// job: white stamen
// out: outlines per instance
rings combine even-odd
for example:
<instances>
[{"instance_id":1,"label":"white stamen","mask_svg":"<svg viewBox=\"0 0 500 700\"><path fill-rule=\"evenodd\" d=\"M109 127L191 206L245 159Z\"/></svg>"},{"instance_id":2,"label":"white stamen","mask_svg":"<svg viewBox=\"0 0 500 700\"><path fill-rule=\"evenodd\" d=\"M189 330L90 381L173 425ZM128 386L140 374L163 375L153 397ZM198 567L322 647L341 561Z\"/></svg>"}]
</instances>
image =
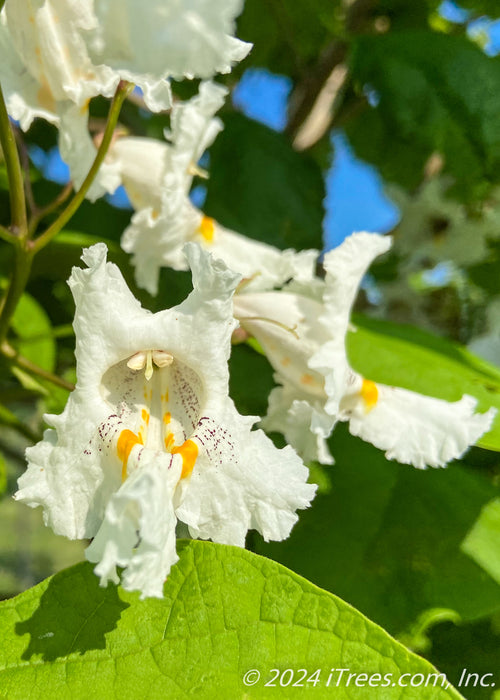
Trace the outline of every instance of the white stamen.
<instances>
[{"instance_id":1,"label":"white stamen","mask_svg":"<svg viewBox=\"0 0 500 700\"><path fill-rule=\"evenodd\" d=\"M146 360L146 364L145 377L148 382L151 378L153 374L153 363L152 361L153 351L149 350L147 351Z\"/></svg>"},{"instance_id":2,"label":"white stamen","mask_svg":"<svg viewBox=\"0 0 500 700\"><path fill-rule=\"evenodd\" d=\"M144 368L146 361L146 353L142 351L135 353L128 361L126 366L135 371L141 370Z\"/></svg>"},{"instance_id":3,"label":"white stamen","mask_svg":"<svg viewBox=\"0 0 500 700\"><path fill-rule=\"evenodd\" d=\"M165 351L161 350L152 350L152 358L157 367L162 368L171 365L173 361L173 356L169 353Z\"/></svg>"},{"instance_id":4,"label":"white stamen","mask_svg":"<svg viewBox=\"0 0 500 700\"><path fill-rule=\"evenodd\" d=\"M127 366L134 371L142 370L145 366L145 378L149 381L153 375L154 368L153 363L159 368L167 367L173 363L174 357L169 353L162 350L150 350L146 351L140 351L134 354L127 362Z\"/></svg>"}]
</instances>

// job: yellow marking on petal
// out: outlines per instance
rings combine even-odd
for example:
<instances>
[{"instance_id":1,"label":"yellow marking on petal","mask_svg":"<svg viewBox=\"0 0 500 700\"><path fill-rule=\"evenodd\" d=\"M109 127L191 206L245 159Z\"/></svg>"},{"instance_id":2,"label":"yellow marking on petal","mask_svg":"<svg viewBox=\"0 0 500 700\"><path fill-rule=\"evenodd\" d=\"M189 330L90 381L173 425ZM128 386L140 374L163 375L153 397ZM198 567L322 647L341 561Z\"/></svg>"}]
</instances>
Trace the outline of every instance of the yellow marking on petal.
<instances>
[{"instance_id":1,"label":"yellow marking on petal","mask_svg":"<svg viewBox=\"0 0 500 700\"><path fill-rule=\"evenodd\" d=\"M55 102L50 88L46 82L44 81L37 93L37 99L40 105L49 111L55 111Z\"/></svg>"},{"instance_id":2,"label":"yellow marking on petal","mask_svg":"<svg viewBox=\"0 0 500 700\"><path fill-rule=\"evenodd\" d=\"M149 424L150 416L150 415L146 409L142 409L141 414L142 420L147 424L145 425Z\"/></svg>"},{"instance_id":3,"label":"yellow marking on petal","mask_svg":"<svg viewBox=\"0 0 500 700\"><path fill-rule=\"evenodd\" d=\"M166 424L170 423L171 419L171 413L169 412L165 412L163 416L163 422Z\"/></svg>"},{"instance_id":4,"label":"yellow marking on petal","mask_svg":"<svg viewBox=\"0 0 500 700\"><path fill-rule=\"evenodd\" d=\"M369 380L363 379L360 394L365 404L366 410L370 411L374 408L378 401L378 397L379 393L376 385L373 381Z\"/></svg>"},{"instance_id":5,"label":"yellow marking on petal","mask_svg":"<svg viewBox=\"0 0 500 700\"><path fill-rule=\"evenodd\" d=\"M167 451L174 451L170 449L174 447L174 434L170 431L165 438L164 441L165 447Z\"/></svg>"},{"instance_id":6,"label":"yellow marking on petal","mask_svg":"<svg viewBox=\"0 0 500 700\"><path fill-rule=\"evenodd\" d=\"M310 374L306 373L300 378L300 382L304 385L309 386L313 384L314 382L314 377Z\"/></svg>"},{"instance_id":7,"label":"yellow marking on petal","mask_svg":"<svg viewBox=\"0 0 500 700\"><path fill-rule=\"evenodd\" d=\"M172 454L181 454L183 461L183 465L180 479L189 477L194 467L198 454L198 446L194 441L187 439L181 446L173 448L171 451Z\"/></svg>"},{"instance_id":8,"label":"yellow marking on petal","mask_svg":"<svg viewBox=\"0 0 500 700\"><path fill-rule=\"evenodd\" d=\"M215 226L215 222L213 218L203 215L198 231L207 243L212 243L214 238Z\"/></svg>"},{"instance_id":9,"label":"yellow marking on petal","mask_svg":"<svg viewBox=\"0 0 500 700\"><path fill-rule=\"evenodd\" d=\"M282 357L281 363L283 367L289 366L291 362L291 359L288 357L284 357L283 359Z\"/></svg>"},{"instance_id":10,"label":"yellow marking on petal","mask_svg":"<svg viewBox=\"0 0 500 700\"><path fill-rule=\"evenodd\" d=\"M117 452L118 456L122 461L122 482L125 481L127 474L127 463L131 452L134 446L138 444L143 445L142 434L137 435L127 429L121 431L117 444Z\"/></svg>"},{"instance_id":11,"label":"yellow marking on petal","mask_svg":"<svg viewBox=\"0 0 500 700\"><path fill-rule=\"evenodd\" d=\"M81 115L85 115L87 113L90 102L90 99L86 99L80 108L80 113Z\"/></svg>"}]
</instances>

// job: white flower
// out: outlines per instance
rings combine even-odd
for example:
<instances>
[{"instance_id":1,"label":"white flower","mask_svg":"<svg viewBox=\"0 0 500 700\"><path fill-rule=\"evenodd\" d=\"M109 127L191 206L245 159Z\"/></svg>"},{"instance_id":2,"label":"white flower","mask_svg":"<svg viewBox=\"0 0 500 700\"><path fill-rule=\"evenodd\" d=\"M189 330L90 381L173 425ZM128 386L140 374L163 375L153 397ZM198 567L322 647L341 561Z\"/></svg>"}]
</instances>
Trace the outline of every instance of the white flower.
<instances>
[{"instance_id":1,"label":"white flower","mask_svg":"<svg viewBox=\"0 0 500 700\"><path fill-rule=\"evenodd\" d=\"M98 24L88 39L94 61L112 66L123 78L139 85L143 88L147 104L154 112L167 106L162 95L156 95L165 78L172 77L176 79L197 77L208 78L217 73L230 73L233 64L245 58L252 46L231 36L235 29L234 18L242 12L243 0L150 0L140 3L135 0L94 0L94 9ZM160 104L154 104L160 96Z\"/></svg>"},{"instance_id":2,"label":"white flower","mask_svg":"<svg viewBox=\"0 0 500 700\"><path fill-rule=\"evenodd\" d=\"M285 539L297 518L295 510L309 506L316 487L306 483L307 470L291 447L278 451L261 430L251 431L256 418L239 416L228 394L228 355L235 322L232 315L232 293L240 278L193 244L186 247L195 289L180 306L154 314L143 309L128 289L118 267L106 261L106 246L100 243L85 251L83 258L89 269L74 268L69 283L76 302L75 320L77 369L77 384L61 416L45 416L49 427L40 443L27 450L29 468L20 479L16 498L33 507L43 505L45 522L59 534L72 538L95 538L86 552L103 584L110 580L118 583L117 566L125 568L121 581L127 590L140 590L143 596L162 596L163 582L175 560L175 521L186 523L192 536L243 547L248 528L258 529L266 539Z\"/></svg>"},{"instance_id":3,"label":"white flower","mask_svg":"<svg viewBox=\"0 0 500 700\"><path fill-rule=\"evenodd\" d=\"M357 233L349 237L337 248L326 254L324 263L326 274L322 300L286 291L236 295L234 312L243 327L260 342L276 372L275 378L280 385L270 395L268 415L263 422L265 429L282 431L288 440L306 460L317 459L327 463L332 461L325 441L337 421L349 421L350 431L385 451L387 457L422 468L426 466L444 466L448 461L459 457L489 429L496 411L492 409L482 415L474 413L477 401L468 395L453 403L422 395L403 389L377 384L353 371L347 361L345 342L351 309L361 280L373 259L390 248L391 239L375 234Z\"/></svg>"},{"instance_id":4,"label":"white flower","mask_svg":"<svg viewBox=\"0 0 500 700\"><path fill-rule=\"evenodd\" d=\"M153 294L157 293L160 267L167 266L179 270L187 270L183 247L186 241L194 240L248 280L248 289L268 289L281 284L290 278L308 279L312 277L317 251L281 251L270 245L256 241L223 227L197 209L188 198L194 174L206 175L197 165L200 158L222 128L221 120L212 117L223 104L227 89L210 82L200 84L199 94L187 102L174 104L171 121L170 145L150 139L124 138L117 140L111 150L111 157L121 170L123 183L136 211L122 238L122 247L133 256L132 261L136 269L137 283Z\"/></svg>"},{"instance_id":5,"label":"white flower","mask_svg":"<svg viewBox=\"0 0 500 700\"><path fill-rule=\"evenodd\" d=\"M42 117L59 128L61 157L70 165L72 178L77 188L81 185L95 157L96 150L88 131L88 101L97 94L112 97L120 77L106 65L94 65L90 59L85 41L85 34L96 25L89 0L28 0L24 2L6 0L0 19L0 42L1 82L10 116L19 121L22 129L27 130L35 117ZM112 191L121 183L116 169L105 163L88 197L94 199L105 191Z\"/></svg>"},{"instance_id":6,"label":"white flower","mask_svg":"<svg viewBox=\"0 0 500 700\"><path fill-rule=\"evenodd\" d=\"M72 178L77 187L81 185L95 156L96 149L88 133L88 101L97 95L112 96L120 80L127 80L141 87L147 107L156 112L172 105L168 77L203 77L230 70L231 63L244 57L251 46L228 35L233 29L234 16L242 9L239 2L206 3L201 0L161 0L142 3L106 0L6 0L0 19L0 41L1 81L10 115L19 121L23 130L27 130L35 117L41 117L56 125L61 131L60 149L62 157L70 166ZM103 165L88 196L93 199L108 191L113 192L120 183L116 168L108 162Z\"/></svg>"}]
</instances>

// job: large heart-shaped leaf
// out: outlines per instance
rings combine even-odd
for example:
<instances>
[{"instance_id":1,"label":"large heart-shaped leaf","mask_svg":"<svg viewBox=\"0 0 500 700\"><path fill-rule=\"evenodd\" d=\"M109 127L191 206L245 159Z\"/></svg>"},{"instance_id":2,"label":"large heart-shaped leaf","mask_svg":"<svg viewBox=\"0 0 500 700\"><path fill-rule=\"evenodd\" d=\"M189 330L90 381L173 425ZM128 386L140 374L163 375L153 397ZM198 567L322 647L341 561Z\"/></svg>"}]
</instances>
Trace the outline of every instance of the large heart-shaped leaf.
<instances>
[{"instance_id":1,"label":"large heart-shaped leaf","mask_svg":"<svg viewBox=\"0 0 500 700\"><path fill-rule=\"evenodd\" d=\"M164 600L143 600L111 585L101 590L89 564L76 565L0 606L0 694L12 700L31 698L83 699L90 696L101 698L218 698L287 698L301 696L305 688L313 688L315 697L400 699L413 698L435 700L460 697L452 687L441 687L442 678L426 687L420 679L436 672L431 665L413 654L347 604L275 563L238 548L192 541L181 547L181 556L166 582ZM342 667L362 676L336 684ZM401 674L419 674L419 687L410 686L410 677ZM331 672L335 683L335 687L326 687Z\"/></svg>"}]
</instances>

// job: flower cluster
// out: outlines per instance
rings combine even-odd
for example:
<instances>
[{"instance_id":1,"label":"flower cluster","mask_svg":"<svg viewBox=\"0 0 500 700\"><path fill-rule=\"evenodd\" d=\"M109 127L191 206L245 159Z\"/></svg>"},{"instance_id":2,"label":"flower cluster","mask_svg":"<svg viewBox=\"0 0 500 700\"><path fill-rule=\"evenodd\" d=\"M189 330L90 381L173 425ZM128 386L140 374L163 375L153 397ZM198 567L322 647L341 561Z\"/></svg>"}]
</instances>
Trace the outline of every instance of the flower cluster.
<instances>
[{"instance_id":1,"label":"flower cluster","mask_svg":"<svg viewBox=\"0 0 500 700\"><path fill-rule=\"evenodd\" d=\"M303 462L333 463L327 442L337 421L348 421L350 431L385 451L387 457L422 468L442 466L459 456L491 426L495 411L475 413L476 400L466 395L455 404L377 383L350 368L345 347L351 311L362 279L373 259L390 249L390 237L358 232L324 257L325 278L315 275L318 251L282 251L227 229L199 210L189 199L193 176L206 176L199 160L223 126L216 116L228 91L209 79L243 58L251 47L232 36L234 19L241 9L240 0L153 0L141 5L131 0L7 0L0 15L2 82L10 114L26 130L37 116L59 127L61 152L77 185L84 180L96 151L88 129L88 101L96 95L111 97L122 79L141 87L146 106L153 111L171 108L170 129L163 140L117 135L89 195L94 198L123 184L135 210L121 245L131 255L138 285L156 295L161 267L192 271L193 291L180 305L153 314L142 307L129 290L119 269L107 260L107 247L101 242L84 251L85 269L74 267L69 283L75 302L77 383L61 415L47 415L44 439L27 451L28 469L20 479L16 500L43 508L45 521L55 532L71 538L93 539L86 552L104 586L109 580L147 596L161 597L166 576L176 561L176 529L179 522L191 536L244 547L248 530L257 529L267 541L286 539L297 519L297 510L309 507L316 491ZM274 369L276 382L261 427L282 433L290 445L278 450L261 429L253 429L260 416L240 416L229 396L228 362L233 334L239 325L240 336L256 338ZM203 77L198 94L189 101L173 103L168 78Z\"/></svg>"},{"instance_id":2,"label":"flower cluster","mask_svg":"<svg viewBox=\"0 0 500 700\"><path fill-rule=\"evenodd\" d=\"M81 184L95 156L95 146L88 132L88 102L97 95L111 98L120 80L130 81L142 89L146 106L154 112L171 107L171 93L168 78L197 77L209 78L218 72L228 73L233 63L244 58L251 46L233 37L234 19L242 10L242 0L222 0L181 2L150 0L146 3L118 0L6 0L0 16L0 61L2 68L2 86L10 115L19 122L23 130L27 130L35 117L41 117L59 127L61 156L70 166L72 178L76 185ZM105 191L113 192L120 183L119 173L108 164L104 164L89 195L93 200Z\"/></svg>"}]
</instances>

